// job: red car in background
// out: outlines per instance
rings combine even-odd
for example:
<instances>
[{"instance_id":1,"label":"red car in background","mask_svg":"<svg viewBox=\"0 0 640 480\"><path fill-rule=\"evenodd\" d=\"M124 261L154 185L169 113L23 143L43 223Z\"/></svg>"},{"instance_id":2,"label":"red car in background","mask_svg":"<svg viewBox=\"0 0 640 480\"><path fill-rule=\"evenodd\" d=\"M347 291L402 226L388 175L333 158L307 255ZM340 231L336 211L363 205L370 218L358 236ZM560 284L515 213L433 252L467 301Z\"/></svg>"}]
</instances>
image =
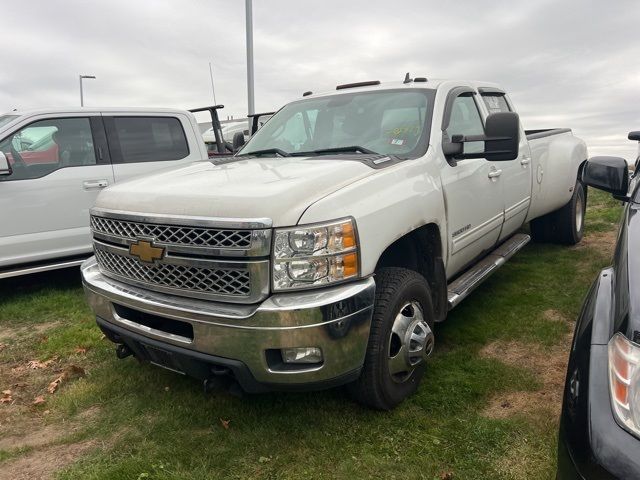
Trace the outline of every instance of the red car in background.
<instances>
[{"instance_id":1,"label":"red car in background","mask_svg":"<svg viewBox=\"0 0 640 480\"><path fill-rule=\"evenodd\" d=\"M43 135L33 138L26 138L14 139L15 142L19 142L21 147L16 149L21 152L20 156L26 165L37 164L58 163L59 159L59 148L53 138L54 133L58 130L54 128L43 128ZM14 163L13 155L8 151L7 156L10 163ZM39 130L41 129L35 128L31 130Z\"/></svg>"}]
</instances>

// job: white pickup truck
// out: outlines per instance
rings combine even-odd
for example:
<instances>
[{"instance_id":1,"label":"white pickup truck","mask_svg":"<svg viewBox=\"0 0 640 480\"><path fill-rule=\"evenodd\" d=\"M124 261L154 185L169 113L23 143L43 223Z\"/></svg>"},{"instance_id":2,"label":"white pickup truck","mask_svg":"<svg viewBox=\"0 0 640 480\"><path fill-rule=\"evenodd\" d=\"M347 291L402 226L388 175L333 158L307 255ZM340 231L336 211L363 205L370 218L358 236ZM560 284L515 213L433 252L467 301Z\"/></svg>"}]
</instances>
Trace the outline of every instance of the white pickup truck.
<instances>
[{"instance_id":1,"label":"white pickup truck","mask_svg":"<svg viewBox=\"0 0 640 480\"><path fill-rule=\"evenodd\" d=\"M250 393L271 389L320 389L347 383L357 400L376 409L391 409L418 388L434 343L434 326L492 272L528 242L529 236L518 231L529 221L534 238L571 244L581 240L586 196L579 174L587 155L585 144L565 129L524 132L509 97L495 85L469 81L407 80L393 83L368 82L338 86L336 91L306 96L281 108L249 141L238 154L124 183L102 191L91 214L95 256L82 266L83 284L100 328L116 344L118 357L132 356L205 380L205 385L232 382Z\"/></svg>"},{"instance_id":2,"label":"white pickup truck","mask_svg":"<svg viewBox=\"0 0 640 480\"><path fill-rule=\"evenodd\" d=\"M0 278L77 265L91 255L92 247L89 225L89 211L101 189L116 182L163 169L209 158L192 113L180 110L129 108L124 109L82 108L12 112L0 116L0 241Z\"/></svg>"}]
</instances>

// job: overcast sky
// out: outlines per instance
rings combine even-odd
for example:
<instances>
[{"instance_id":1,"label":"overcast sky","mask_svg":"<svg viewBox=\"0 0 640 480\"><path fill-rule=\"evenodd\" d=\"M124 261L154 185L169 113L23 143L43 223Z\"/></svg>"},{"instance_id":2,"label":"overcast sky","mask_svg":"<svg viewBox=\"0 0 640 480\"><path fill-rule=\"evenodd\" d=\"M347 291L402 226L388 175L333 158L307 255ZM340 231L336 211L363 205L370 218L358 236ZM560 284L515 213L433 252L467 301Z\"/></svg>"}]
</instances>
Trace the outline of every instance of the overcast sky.
<instances>
[{"instance_id":1,"label":"overcast sky","mask_svg":"<svg viewBox=\"0 0 640 480\"><path fill-rule=\"evenodd\" d=\"M415 76L485 80L500 83L510 94L527 128L568 127L587 141L591 154L615 154L634 159L638 147L625 138L629 130L640 130L640 6L637 0L434 1L254 0L256 111L272 111L308 90L319 91L333 89L336 84L373 79L400 80L408 70ZM79 105L78 73L94 74L98 80L85 80L85 104L107 106L165 106L188 108L212 104L208 62L213 63L217 102L225 104L224 115L244 116L247 110L246 87L244 0L163 1L123 0L80 1L22 0L3 3L1 17L0 76L0 109Z\"/></svg>"}]
</instances>

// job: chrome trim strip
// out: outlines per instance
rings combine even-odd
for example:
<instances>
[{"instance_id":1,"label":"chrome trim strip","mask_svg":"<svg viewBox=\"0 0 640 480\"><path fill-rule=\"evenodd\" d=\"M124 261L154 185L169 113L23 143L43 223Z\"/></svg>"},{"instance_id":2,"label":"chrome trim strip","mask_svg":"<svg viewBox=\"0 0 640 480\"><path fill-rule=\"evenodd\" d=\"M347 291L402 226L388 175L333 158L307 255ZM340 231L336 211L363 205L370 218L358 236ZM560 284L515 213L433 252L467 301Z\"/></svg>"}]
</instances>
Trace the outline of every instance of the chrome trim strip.
<instances>
[{"instance_id":1,"label":"chrome trim strip","mask_svg":"<svg viewBox=\"0 0 640 480\"><path fill-rule=\"evenodd\" d=\"M250 249L236 248L220 248L193 246L175 244L160 242L152 238L154 245L166 248L167 252L176 253L196 254L205 256L232 257L265 257L269 255L271 246L271 236L272 230L253 230ZM105 234L99 231L92 229L93 237L105 241L122 245L128 247L142 237L124 237Z\"/></svg>"},{"instance_id":2,"label":"chrome trim strip","mask_svg":"<svg viewBox=\"0 0 640 480\"><path fill-rule=\"evenodd\" d=\"M173 334L149 327L132 321L118 315L112 305L112 312L113 320L123 325L145 334L150 334L165 338L172 341L181 343L190 344L194 343L191 339L179 335Z\"/></svg>"},{"instance_id":3,"label":"chrome trim strip","mask_svg":"<svg viewBox=\"0 0 640 480\"><path fill-rule=\"evenodd\" d=\"M503 216L503 211L479 225L458 236L454 238L454 243L459 243L468 237L471 236L489 225L494 222L500 220Z\"/></svg>"},{"instance_id":4,"label":"chrome trim strip","mask_svg":"<svg viewBox=\"0 0 640 480\"><path fill-rule=\"evenodd\" d=\"M81 265L87 258L83 258L84 259L66 261L48 264L44 264L30 267L19 268L14 270L4 271L0 272L0 279L10 278L18 276L42 272L58 269L72 267Z\"/></svg>"},{"instance_id":5,"label":"chrome trim strip","mask_svg":"<svg viewBox=\"0 0 640 480\"><path fill-rule=\"evenodd\" d=\"M505 220L510 218L514 216L518 213L527 208L529 205L531 197L527 195L527 197L513 205L505 210Z\"/></svg>"},{"instance_id":6,"label":"chrome trim strip","mask_svg":"<svg viewBox=\"0 0 640 480\"><path fill-rule=\"evenodd\" d=\"M268 218L255 218L247 219L216 217L190 216L184 215L173 215L133 212L108 209L98 207L94 207L90 210L90 214L103 217L131 221L135 221L145 223L159 223L171 225L231 229L264 229L271 228L273 224L272 220Z\"/></svg>"},{"instance_id":7,"label":"chrome trim strip","mask_svg":"<svg viewBox=\"0 0 640 480\"><path fill-rule=\"evenodd\" d=\"M501 228L504 222L504 212L502 212L479 225L452 239L452 248L451 255L455 255L484 237L484 236L497 229Z\"/></svg>"},{"instance_id":8,"label":"chrome trim strip","mask_svg":"<svg viewBox=\"0 0 640 480\"><path fill-rule=\"evenodd\" d=\"M166 254L158 263L175 265L194 266L204 268L231 269L248 269L252 265L267 262L267 260L257 260L253 261L247 260L227 260L199 258L176 256ZM130 254L128 248L113 245L94 240L94 249L104 250L114 254L130 258L139 261L138 257Z\"/></svg>"}]
</instances>

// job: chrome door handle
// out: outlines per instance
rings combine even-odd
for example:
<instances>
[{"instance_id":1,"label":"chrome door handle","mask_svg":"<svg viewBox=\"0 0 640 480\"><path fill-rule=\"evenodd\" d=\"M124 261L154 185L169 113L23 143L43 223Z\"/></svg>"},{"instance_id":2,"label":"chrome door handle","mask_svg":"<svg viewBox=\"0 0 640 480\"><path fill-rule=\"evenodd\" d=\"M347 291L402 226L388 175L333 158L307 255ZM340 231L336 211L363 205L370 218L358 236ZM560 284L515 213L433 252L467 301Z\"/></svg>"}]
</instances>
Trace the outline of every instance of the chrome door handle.
<instances>
[{"instance_id":1,"label":"chrome door handle","mask_svg":"<svg viewBox=\"0 0 640 480\"><path fill-rule=\"evenodd\" d=\"M500 169L496 169L498 170L491 170L488 174L488 178L495 178L499 177L502 173L502 170Z\"/></svg>"},{"instance_id":2,"label":"chrome door handle","mask_svg":"<svg viewBox=\"0 0 640 480\"><path fill-rule=\"evenodd\" d=\"M531 163L531 159L527 157L523 157L520 162L521 165L525 166Z\"/></svg>"},{"instance_id":3,"label":"chrome door handle","mask_svg":"<svg viewBox=\"0 0 640 480\"><path fill-rule=\"evenodd\" d=\"M84 181L83 183L83 187L85 190L100 189L104 188L108 186L108 180L104 179L100 179L102 180Z\"/></svg>"}]
</instances>

